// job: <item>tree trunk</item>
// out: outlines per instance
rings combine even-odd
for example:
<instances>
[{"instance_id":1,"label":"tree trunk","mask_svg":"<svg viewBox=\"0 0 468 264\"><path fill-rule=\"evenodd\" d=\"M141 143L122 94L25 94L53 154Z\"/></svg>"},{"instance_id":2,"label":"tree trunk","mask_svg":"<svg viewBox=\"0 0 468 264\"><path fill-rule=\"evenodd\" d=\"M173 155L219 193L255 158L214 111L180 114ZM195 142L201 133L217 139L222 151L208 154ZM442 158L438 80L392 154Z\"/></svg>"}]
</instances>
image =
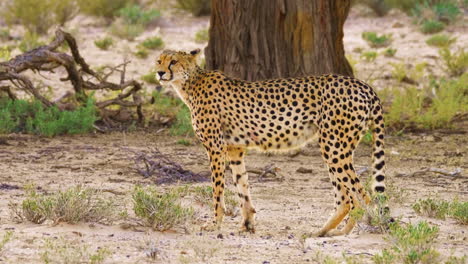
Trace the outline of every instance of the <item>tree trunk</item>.
<instances>
[{"instance_id":1,"label":"tree trunk","mask_svg":"<svg viewBox=\"0 0 468 264\"><path fill-rule=\"evenodd\" d=\"M251 81L282 77L291 77L335 73L352 76L352 69L344 56L343 37L343 26L350 9L350 0L212 0L212 9L210 25L208 46L205 50L207 68L221 70L231 76Z\"/></svg>"}]
</instances>

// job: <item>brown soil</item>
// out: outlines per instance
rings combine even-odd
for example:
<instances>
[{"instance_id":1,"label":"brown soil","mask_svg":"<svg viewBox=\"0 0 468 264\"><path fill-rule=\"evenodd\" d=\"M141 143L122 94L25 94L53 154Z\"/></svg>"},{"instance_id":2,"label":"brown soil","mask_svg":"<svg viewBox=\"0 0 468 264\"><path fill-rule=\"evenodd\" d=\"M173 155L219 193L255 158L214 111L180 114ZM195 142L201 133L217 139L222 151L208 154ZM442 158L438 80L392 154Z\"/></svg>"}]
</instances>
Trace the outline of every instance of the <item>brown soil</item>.
<instances>
[{"instance_id":1,"label":"brown soil","mask_svg":"<svg viewBox=\"0 0 468 264\"><path fill-rule=\"evenodd\" d=\"M88 245L90 249L105 248L111 251L104 263L320 263L317 252L335 257L346 255L358 255L364 263L371 262L371 256L388 246L383 235L369 233L364 222L349 235L329 238L310 238L303 242L301 238L303 234L315 231L326 221L333 208L331 186L316 144L312 144L297 155L269 156L257 153L249 153L246 164L251 168L262 168L271 164L281 169L279 173L283 178L259 179L257 175L251 175L252 197L257 210L257 232L253 234L239 233L240 216L226 217L222 230L215 232L200 231L200 227L211 218L211 208L187 201L196 208L196 220L184 229L162 232L157 232L135 225L133 221L120 220L111 225L82 223L74 225L45 223L40 225L29 223L15 223L8 208L10 202L20 203L25 196L23 186L33 184L45 192L61 190L78 184L110 190L121 205L126 207L132 219L131 192L135 185L154 185L154 180L140 176L133 167L132 153L127 150L149 151L154 147L194 172L207 172L208 164L205 152L194 138L192 147L175 144L179 138L156 132L109 133L77 136L64 136L51 139L24 135L5 135L0 141L0 236L7 230L15 231L13 238L0 254L0 263L40 263L46 240L66 241L74 245ZM445 256L455 255L460 256L468 252L468 227L458 224L452 219L438 220L417 216L410 206L420 198L437 197L449 200L457 197L465 201L468 195L467 160L468 139L465 125L455 134L442 131L396 137L389 136L386 143L388 183L392 214L406 223L415 223L423 218L441 229L436 248ZM358 58L353 49L358 46L369 49L359 36L363 31L372 30L395 33L393 47L398 49L396 58L390 59L379 56L375 62L358 64L358 75L364 78L372 74L380 80L374 84L379 88L389 85L382 76L389 73L388 62L393 60L405 62L428 61L435 71L440 71L432 56L437 50L424 44L425 37L416 32L409 19L398 13L382 18L362 17L354 10L346 24L345 45L349 53ZM203 46L192 41L196 30L208 26L208 18L179 20L172 18L161 21L161 28L144 34L161 34L168 48L189 49ZM131 49L136 43L121 43L112 51L99 51L91 42L103 36L104 28L89 26L79 30L83 55L92 64L118 64L128 45ZM155 54L145 60L135 60L130 69L130 77L137 78L150 70ZM370 166L370 147L362 142L355 155L357 170ZM412 174L425 168L439 168L449 172L462 169L461 176L454 177L430 172ZM457 45L467 46L468 38L463 27L453 33L460 38ZM158 249L158 257L154 260L146 256L152 247ZM397 22L404 24L397 34L392 26ZM299 173L298 168L310 169L312 173ZM162 189L182 184L156 186ZM226 178L230 184L230 174ZM83 19L82 24L90 23ZM382 71L377 73L372 68Z\"/></svg>"}]
</instances>

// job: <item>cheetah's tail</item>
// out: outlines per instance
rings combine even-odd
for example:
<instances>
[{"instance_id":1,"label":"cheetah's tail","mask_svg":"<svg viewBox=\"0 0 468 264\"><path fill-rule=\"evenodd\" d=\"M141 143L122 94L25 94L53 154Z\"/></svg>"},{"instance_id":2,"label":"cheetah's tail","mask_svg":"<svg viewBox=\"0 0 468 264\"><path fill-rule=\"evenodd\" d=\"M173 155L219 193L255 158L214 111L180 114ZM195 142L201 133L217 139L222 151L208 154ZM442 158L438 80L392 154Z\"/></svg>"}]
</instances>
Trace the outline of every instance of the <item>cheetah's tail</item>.
<instances>
[{"instance_id":1,"label":"cheetah's tail","mask_svg":"<svg viewBox=\"0 0 468 264\"><path fill-rule=\"evenodd\" d=\"M385 162L384 158L385 154L384 149L384 136L385 128L383 116L383 112L380 103L377 103L372 111L372 119L373 143L372 170L373 172L372 191L376 194L385 192Z\"/></svg>"}]
</instances>

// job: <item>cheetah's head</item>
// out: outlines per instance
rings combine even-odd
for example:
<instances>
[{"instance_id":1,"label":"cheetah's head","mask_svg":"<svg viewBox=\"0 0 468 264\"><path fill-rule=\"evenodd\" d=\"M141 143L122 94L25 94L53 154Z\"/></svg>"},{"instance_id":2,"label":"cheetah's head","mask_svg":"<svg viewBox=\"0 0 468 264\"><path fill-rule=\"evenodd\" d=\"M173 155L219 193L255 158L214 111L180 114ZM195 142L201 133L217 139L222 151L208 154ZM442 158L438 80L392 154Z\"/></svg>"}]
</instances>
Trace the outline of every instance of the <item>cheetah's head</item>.
<instances>
[{"instance_id":1,"label":"cheetah's head","mask_svg":"<svg viewBox=\"0 0 468 264\"><path fill-rule=\"evenodd\" d=\"M189 76L190 72L196 68L197 64L196 59L200 52L199 48L188 53L181 51L177 51L167 50L163 51L159 57L156 62L156 73L157 77L162 83L167 82L171 82L179 80L185 80Z\"/></svg>"}]
</instances>

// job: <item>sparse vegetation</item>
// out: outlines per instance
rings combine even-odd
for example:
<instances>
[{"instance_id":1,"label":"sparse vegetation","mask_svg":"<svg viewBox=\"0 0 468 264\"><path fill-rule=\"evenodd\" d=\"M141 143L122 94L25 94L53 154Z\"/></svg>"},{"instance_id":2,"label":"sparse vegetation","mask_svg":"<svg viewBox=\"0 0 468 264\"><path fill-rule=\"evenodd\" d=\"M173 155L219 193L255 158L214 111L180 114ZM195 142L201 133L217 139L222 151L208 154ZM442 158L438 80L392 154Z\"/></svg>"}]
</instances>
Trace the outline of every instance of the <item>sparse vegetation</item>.
<instances>
[{"instance_id":1,"label":"sparse vegetation","mask_svg":"<svg viewBox=\"0 0 468 264\"><path fill-rule=\"evenodd\" d=\"M62 263L75 264L84 263L97 264L104 263L104 261L111 253L108 249L104 248L97 248L94 252L90 251L89 246L84 244L79 241L71 240L67 240L63 238L57 239L47 239L44 241L43 250L41 253L41 259L45 264L52 263Z\"/></svg>"},{"instance_id":2,"label":"sparse vegetation","mask_svg":"<svg viewBox=\"0 0 468 264\"><path fill-rule=\"evenodd\" d=\"M191 13L195 16L200 16L209 15L211 11L211 1L209 0L176 0L176 7L183 10L187 11Z\"/></svg>"},{"instance_id":3,"label":"sparse vegetation","mask_svg":"<svg viewBox=\"0 0 468 264\"><path fill-rule=\"evenodd\" d=\"M212 206L213 196L213 188L210 186L195 186L190 189L190 190L194 195L195 202L196 201L207 206ZM235 193L228 189L225 189L224 197L226 206L226 212L228 215L232 214L235 210L236 206L239 204L236 193Z\"/></svg>"},{"instance_id":4,"label":"sparse vegetation","mask_svg":"<svg viewBox=\"0 0 468 264\"><path fill-rule=\"evenodd\" d=\"M397 51L397 49L389 48L388 48L383 51L385 52L383 52L385 57L394 57Z\"/></svg>"},{"instance_id":5,"label":"sparse vegetation","mask_svg":"<svg viewBox=\"0 0 468 264\"><path fill-rule=\"evenodd\" d=\"M137 49L135 53L134 54L135 56L139 58L144 59L148 58L149 54L149 51L145 48L141 46L137 46Z\"/></svg>"},{"instance_id":6,"label":"sparse vegetation","mask_svg":"<svg viewBox=\"0 0 468 264\"><path fill-rule=\"evenodd\" d=\"M169 191L165 193L160 193L152 188L135 187L132 197L133 199L133 206L135 214L144 221L145 224L155 230L162 231L170 229L176 226L183 225L192 218L194 213L192 208L189 208L182 206L179 200L179 196L174 192Z\"/></svg>"},{"instance_id":7,"label":"sparse vegetation","mask_svg":"<svg viewBox=\"0 0 468 264\"><path fill-rule=\"evenodd\" d=\"M113 44L113 39L109 37L104 37L104 38L96 40L94 42L95 45L102 50L108 50Z\"/></svg>"},{"instance_id":8,"label":"sparse vegetation","mask_svg":"<svg viewBox=\"0 0 468 264\"><path fill-rule=\"evenodd\" d=\"M448 47L452 44L457 40L456 38L452 38L448 35L444 34L438 34L433 36L432 36L426 40L426 43L431 46L434 46L442 48L447 47Z\"/></svg>"},{"instance_id":9,"label":"sparse vegetation","mask_svg":"<svg viewBox=\"0 0 468 264\"><path fill-rule=\"evenodd\" d=\"M119 10L118 13L119 17L126 23L124 24L135 25L140 25L145 26L152 21L160 16L160 12L159 11L154 9L144 10L140 5L134 4L132 5L130 4Z\"/></svg>"},{"instance_id":10,"label":"sparse vegetation","mask_svg":"<svg viewBox=\"0 0 468 264\"><path fill-rule=\"evenodd\" d=\"M118 19L111 25L110 30L111 34L119 38L124 39L131 41L132 41L137 37L144 32L144 26L140 24L128 24L123 22L123 20L119 19Z\"/></svg>"},{"instance_id":11,"label":"sparse vegetation","mask_svg":"<svg viewBox=\"0 0 468 264\"><path fill-rule=\"evenodd\" d=\"M447 48L443 48L439 50L439 53L444 63L445 69L447 73L451 76L459 76L466 72L466 71L468 67L468 54L463 48L457 49L459 50L453 53Z\"/></svg>"},{"instance_id":12,"label":"sparse vegetation","mask_svg":"<svg viewBox=\"0 0 468 264\"><path fill-rule=\"evenodd\" d=\"M377 57L377 52L373 51L365 51L364 53L363 51L360 57L365 60L365 61L370 62L374 61Z\"/></svg>"},{"instance_id":13,"label":"sparse vegetation","mask_svg":"<svg viewBox=\"0 0 468 264\"><path fill-rule=\"evenodd\" d=\"M40 1L34 0L12 0L6 2L5 8L1 13L7 23L11 25L12 24L19 23L24 26L27 30L36 34L46 34L50 27L56 24L62 25L66 22L71 19L77 14L75 4L76 6L75 0L44 0Z\"/></svg>"},{"instance_id":14,"label":"sparse vegetation","mask_svg":"<svg viewBox=\"0 0 468 264\"><path fill-rule=\"evenodd\" d=\"M450 202L442 200L438 200L429 198L427 199L420 199L412 206L415 212L422 215L434 218L443 219L450 217L455 219L461 224L468 224L468 202L461 202L457 200Z\"/></svg>"},{"instance_id":15,"label":"sparse vegetation","mask_svg":"<svg viewBox=\"0 0 468 264\"><path fill-rule=\"evenodd\" d=\"M164 47L164 44L163 40L159 37L151 37L146 39L140 44L145 48L154 50L155 49L160 49Z\"/></svg>"},{"instance_id":16,"label":"sparse vegetation","mask_svg":"<svg viewBox=\"0 0 468 264\"><path fill-rule=\"evenodd\" d=\"M34 49L45 44L45 43L39 40L39 36L35 33L28 31L27 31L23 37L18 47L22 52L26 52L30 50Z\"/></svg>"},{"instance_id":17,"label":"sparse vegetation","mask_svg":"<svg viewBox=\"0 0 468 264\"><path fill-rule=\"evenodd\" d=\"M391 244L391 248L385 250L380 254L375 255L373 259L375 264L406 263L410 264L423 263L440 263L440 255L434 248L439 229L437 227L431 226L426 222L421 222L414 224L402 225L395 223L390 226L390 232L386 238Z\"/></svg>"},{"instance_id":18,"label":"sparse vegetation","mask_svg":"<svg viewBox=\"0 0 468 264\"><path fill-rule=\"evenodd\" d=\"M179 99L173 98L166 95L160 92L154 92L153 94L155 109L159 114L165 115L175 120L174 121L171 126L170 131L171 135L184 136L189 136L193 135L193 132L190 115L190 111L186 105Z\"/></svg>"},{"instance_id":19,"label":"sparse vegetation","mask_svg":"<svg viewBox=\"0 0 468 264\"><path fill-rule=\"evenodd\" d=\"M195 42L200 43L204 43L208 42L209 38L209 34L208 29L202 29L198 31L197 31L195 35Z\"/></svg>"},{"instance_id":20,"label":"sparse vegetation","mask_svg":"<svg viewBox=\"0 0 468 264\"><path fill-rule=\"evenodd\" d=\"M389 35L384 34L379 36L376 32L363 32L362 35L362 37L371 47L376 48L385 47L389 45L391 41L391 36Z\"/></svg>"},{"instance_id":21,"label":"sparse vegetation","mask_svg":"<svg viewBox=\"0 0 468 264\"><path fill-rule=\"evenodd\" d=\"M179 139L176 143L176 144L181 145L188 146L192 145L191 141L187 139Z\"/></svg>"},{"instance_id":22,"label":"sparse vegetation","mask_svg":"<svg viewBox=\"0 0 468 264\"><path fill-rule=\"evenodd\" d=\"M120 10L126 6L133 4L136 0L81 0L77 1L81 12L93 16L99 17L103 17L109 20L117 16Z\"/></svg>"},{"instance_id":23,"label":"sparse vegetation","mask_svg":"<svg viewBox=\"0 0 468 264\"><path fill-rule=\"evenodd\" d=\"M388 126L395 128L403 128L408 126L428 128L435 128L450 127L452 120L457 113L462 113L468 111L467 107L468 103L466 95L467 87L463 84L467 82L468 74L465 74L458 79L450 81L443 80L437 81L434 80L431 85L421 89L412 86L404 88L404 90L396 89L392 90L393 97L391 105L385 117ZM431 92L435 92L435 96L427 97Z\"/></svg>"},{"instance_id":24,"label":"sparse vegetation","mask_svg":"<svg viewBox=\"0 0 468 264\"><path fill-rule=\"evenodd\" d=\"M46 108L38 101L29 102L22 100L12 100L5 98L0 99L0 133L24 132L34 134L43 135L49 137L64 134L77 134L88 133L94 129L93 125L96 120L96 110L92 98L90 97L85 107L81 107L73 111L61 111L55 106Z\"/></svg>"},{"instance_id":25,"label":"sparse vegetation","mask_svg":"<svg viewBox=\"0 0 468 264\"><path fill-rule=\"evenodd\" d=\"M11 231L6 231L3 235L0 241L0 257L2 253L6 244L11 241L11 240L13 236L13 232Z\"/></svg>"},{"instance_id":26,"label":"sparse vegetation","mask_svg":"<svg viewBox=\"0 0 468 264\"><path fill-rule=\"evenodd\" d=\"M142 76L141 79L142 80L147 83L152 84L159 84L159 82L156 77L156 73L154 72L149 72L149 73Z\"/></svg>"},{"instance_id":27,"label":"sparse vegetation","mask_svg":"<svg viewBox=\"0 0 468 264\"><path fill-rule=\"evenodd\" d=\"M114 202L104 197L100 191L79 185L74 187L69 188L64 191L58 191L54 193L46 195L37 193L32 185L26 189L26 199L19 205L9 204L18 220L27 220L34 223L41 224L47 220L51 220L56 223L61 222L65 222L73 224L79 222L95 222L108 223L112 221L114 217Z\"/></svg>"}]
</instances>

